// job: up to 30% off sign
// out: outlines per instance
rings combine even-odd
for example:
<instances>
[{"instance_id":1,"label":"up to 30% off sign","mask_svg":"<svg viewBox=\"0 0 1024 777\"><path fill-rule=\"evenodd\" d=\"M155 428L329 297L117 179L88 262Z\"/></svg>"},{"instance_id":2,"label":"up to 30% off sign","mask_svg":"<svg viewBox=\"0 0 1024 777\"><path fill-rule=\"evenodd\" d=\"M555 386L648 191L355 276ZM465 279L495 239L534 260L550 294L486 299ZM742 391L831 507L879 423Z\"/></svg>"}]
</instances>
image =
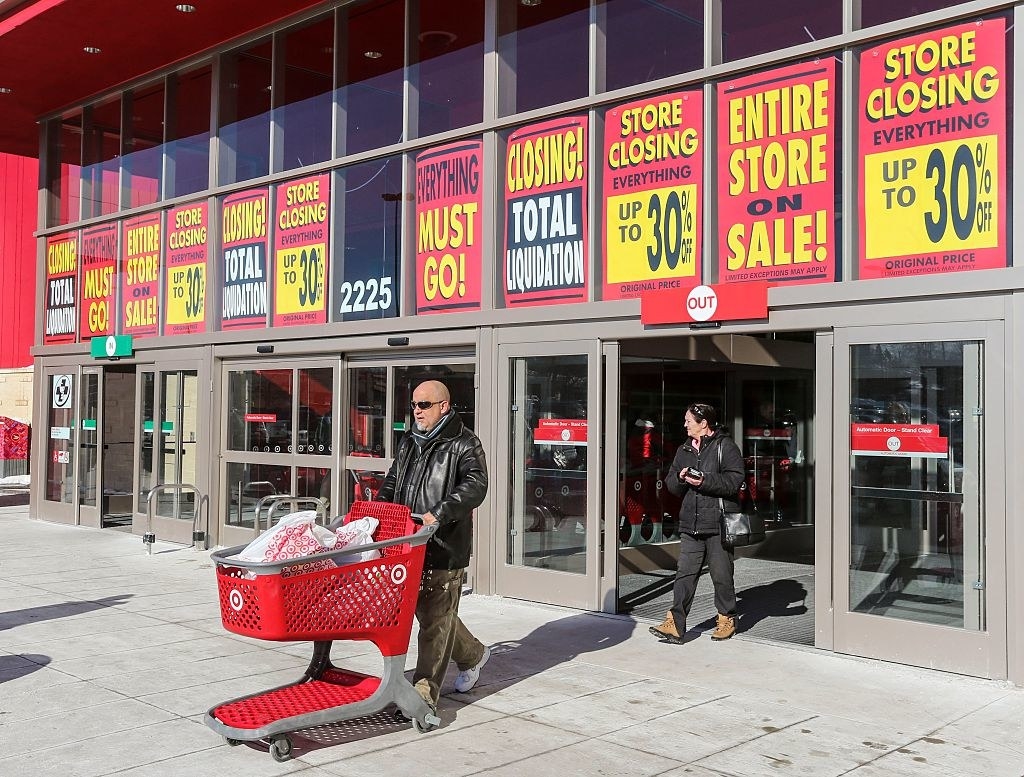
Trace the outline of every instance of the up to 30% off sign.
<instances>
[{"instance_id":1,"label":"up to 30% off sign","mask_svg":"<svg viewBox=\"0 0 1024 777\"><path fill-rule=\"evenodd\" d=\"M608 198L607 242L608 246L609 282L641 279L694 275L695 232L696 218L694 201L696 185L685 185Z\"/></svg>"},{"instance_id":2,"label":"up to 30% off sign","mask_svg":"<svg viewBox=\"0 0 1024 777\"><path fill-rule=\"evenodd\" d=\"M988 136L965 141L961 140L867 156L865 171L865 192L878 192L877 196L867 195L865 204L866 254L868 259L996 247L998 240L998 168L997 137Z\"/></svg>"}]
</instances>

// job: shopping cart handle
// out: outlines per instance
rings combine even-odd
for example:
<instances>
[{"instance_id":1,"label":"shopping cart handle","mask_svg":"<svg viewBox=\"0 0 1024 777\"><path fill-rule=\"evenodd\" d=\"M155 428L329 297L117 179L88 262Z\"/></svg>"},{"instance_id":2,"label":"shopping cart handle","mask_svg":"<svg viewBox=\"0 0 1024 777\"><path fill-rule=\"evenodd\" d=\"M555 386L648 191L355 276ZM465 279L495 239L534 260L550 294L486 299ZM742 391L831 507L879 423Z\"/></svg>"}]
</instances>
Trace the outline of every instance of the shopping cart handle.
<instances>
[{"instance_id":1,"label":"shopping cart handle","mask_svg":"<svg viewBox=\"0 0 1024 777\"><path fill-rule=\"evenodd\" d=\"M397 537L387 540L347 547L339 550L329 550L325 552L276 561L246 561L232 557L243 551L247 545L241 545L212 552L211 559L217 564L248 569L257 574L276 574L284 568L323 559L340 559L347 555L359 554L374 550L382 550L388 547L407 543L413 546L425 544L437 530L439 524L419 527L415 533Z\"/></svg>"}]
</instances>

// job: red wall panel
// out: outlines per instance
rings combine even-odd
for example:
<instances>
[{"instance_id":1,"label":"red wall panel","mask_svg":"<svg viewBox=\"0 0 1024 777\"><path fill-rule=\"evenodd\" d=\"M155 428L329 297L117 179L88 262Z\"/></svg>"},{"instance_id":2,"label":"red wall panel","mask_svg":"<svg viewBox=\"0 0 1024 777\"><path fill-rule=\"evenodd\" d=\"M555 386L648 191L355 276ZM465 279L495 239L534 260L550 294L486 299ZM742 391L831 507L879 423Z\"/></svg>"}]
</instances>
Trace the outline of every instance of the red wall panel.
<instances>
[{"instance_id":1,"label":"red wall panel","mask_svg":"<svg viewBox=\"0 0 1024 777\"><path fill-rule=\"evenodd\" d=\"M37 210L38 163L36 159L0 153L0 369L31 366L30 349L33 343L36 310L41 302L36 296L36 250L33 232L36 226Z\"/></svg>"}]
</instances>

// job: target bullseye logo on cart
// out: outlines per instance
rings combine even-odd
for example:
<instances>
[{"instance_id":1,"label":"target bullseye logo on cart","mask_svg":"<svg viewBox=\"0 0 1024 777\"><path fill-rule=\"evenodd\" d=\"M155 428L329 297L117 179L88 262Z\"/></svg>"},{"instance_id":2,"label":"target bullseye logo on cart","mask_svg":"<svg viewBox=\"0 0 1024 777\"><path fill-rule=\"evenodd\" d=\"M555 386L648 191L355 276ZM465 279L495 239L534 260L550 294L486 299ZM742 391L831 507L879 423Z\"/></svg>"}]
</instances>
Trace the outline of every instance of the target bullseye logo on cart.
<instances>
[{"instance_id":1,"label":"target bullseye logo on cart","mask_svg":"<svg viewBox=\"0 0 1024 777\"><path fill-rule=\"evenodd\" d=\"M396 564L391 570L390 576L393 584L400 585L407 579L407 568L402 564Z\"/></svg>"},{"instance_id":2,"label":"target bullseye logo on cart","mask_svg":"<svg viewBox=\"0 0 1024 777\"><path fill-rule=\"evenodd\" d=\"M229 595L229 605L236 611L241 611L246 603L241 593L237 589L233 589Z\"/></svg>"}]
</instances>

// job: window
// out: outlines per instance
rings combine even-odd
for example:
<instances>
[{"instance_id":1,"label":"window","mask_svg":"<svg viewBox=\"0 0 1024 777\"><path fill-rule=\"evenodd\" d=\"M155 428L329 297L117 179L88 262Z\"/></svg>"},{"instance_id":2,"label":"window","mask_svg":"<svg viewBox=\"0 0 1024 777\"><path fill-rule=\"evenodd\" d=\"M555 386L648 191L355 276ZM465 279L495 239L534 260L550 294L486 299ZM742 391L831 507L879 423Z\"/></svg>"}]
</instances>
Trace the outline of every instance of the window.
<instances>
[{"instance_id":1,"label":"window","mask_svg":"<svg viewBox=\"0 0 1024 777\"><path fill-rule=\"evenodd\" d=\"M271 56L273 43L268 39L242 50L224 55L222 59L220 118L219 135L221 143L218 182L223 185L267 175L269 169L270 117L272 78Z\"/></svg>"}]
</instances>

